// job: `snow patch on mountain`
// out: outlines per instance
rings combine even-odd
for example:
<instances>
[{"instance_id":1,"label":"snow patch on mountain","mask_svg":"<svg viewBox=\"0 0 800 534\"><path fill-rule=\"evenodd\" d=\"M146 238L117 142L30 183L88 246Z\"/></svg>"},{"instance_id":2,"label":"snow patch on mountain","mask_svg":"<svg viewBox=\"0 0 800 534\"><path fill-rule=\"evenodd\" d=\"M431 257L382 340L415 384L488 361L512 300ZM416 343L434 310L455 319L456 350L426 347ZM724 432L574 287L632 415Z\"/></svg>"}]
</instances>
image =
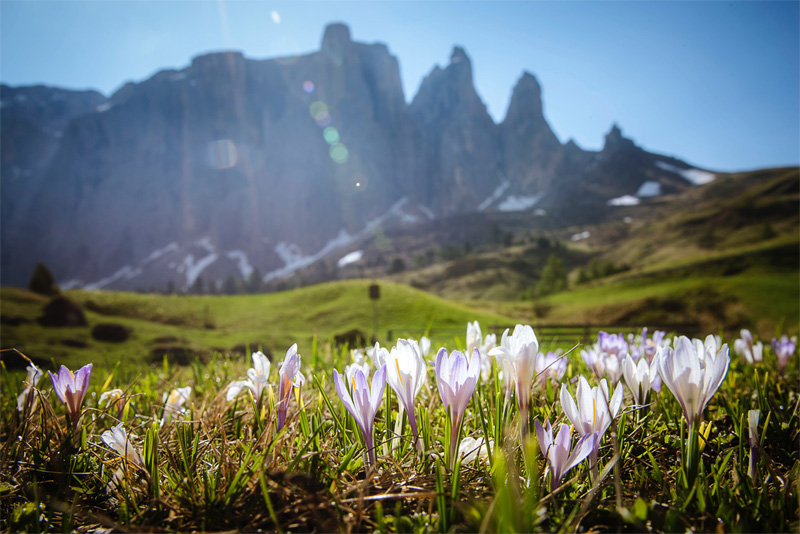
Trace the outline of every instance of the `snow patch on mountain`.
<instances>
[{"instance_id":1,"label":"snow patch on mountain","mask_svg":"<svg viewBox=\"0 0 800 534\"><path fill-rule=\"evenodd\" d=\"M312 255L303 255L302 250L295 244L288 244L284 242L279 242L274 249L276 253L284 262L284 267L270 272L264 275L263 281L267 282L273 279L287 276L297 270L311 265L336 250L350 245L356 241L367 237L378 227L392 216L400 216L403 207L407 201L407 197L403 197L396 202L382 215L366 223L365 227L355 235L351 235L342 228L337 235L326 243L322 248Z\"/></svg>"},{"instance_id":2,"label":"snow patch on mountain","mask_svg":"<svg viewBox=\"0 0 800 534\"><path fill-rule=\"evenodd\" d=\"M661 183L654 181L645 181L640 187L634 196L641 197L654 197L662 195Z\"/></svg>"},{"instance_id":3,"label":"snow patch on mountain","mask_svg":"<svg viewBox=\"0 0 800 534\"><path fill-rule=\"evenodd\" d=\"M244 251L238 250L232 250L225 253L225 256L230 259L237 262L237 266L242 276L242 280L247 280L254 270L247 257Z\"/></svg>"},{"instance_id":4,"label":"snow patch on mountain","mask_svg":"<svg viewBox=\"0 0 800 534\"><path fill-rule=\"evenodd\" d=\"M131 279L136 274L131 274L136 271L129 265L125 265L110 276L95 282L88 284L83 288L89 290L100 289L124 277L127 279L129 274Z\"/></svg>"},{"instance_id":5,"label":"snow patch on mountain","mask_svg":"<svg viewBox=\"0 0 800 534\"><path fill-rule=\"evenodd\" d=\"M167 245L161 248L155 250L148 255L139 265L144 265L151 262L156 260L165 254L178 250L179 246L177 242L172 242Z\"/></svg>"},{"instance_id":6,"label":"snow patch on mountain","mask_svg":"<svg viewBox=\"0 0 800 534\"><path fill-rule=\"evenodd\" d=\"M630 195L623 195L623 196L611 199L607 203L607 205L612 206L631 206L640 204L640 199L634 196Z\"/></svg>"},{"instance_id":7,"label":"snow patch on mountain","mask_svg":"<svg viewBox=\"0 0 800 534\"><path fill-rule=\"evenodd\" d=\"M193 254L189 254L184 258L182 263L178 268L178 273L185 273L186 281L184 288L187 288L192 286L205 268L206 268L217 260L219 256L217 253L212 253L195 262Z\"/></svg>"},{"instance_id":8,"label":"snow patch on mountain","mask_svg":"<svg viewBox=\"0 0 800 534\"><path fill-rule=\"evenodd\" d=\"M534 206L538 201L540 197L536 195L532 196L520 196L510 195L503 200L498 206L497 210L504 212L524 211Z\"/></svg>"},{"instance_id":9,"label":"snow patch on mountain","mask_svg":"<svg viewBox=\"0 0 800 534\"><path fill-rule=\"evenodd\" d=\"M706 171L694 168L684 169L675 166L662 161L658 161L654 164L663 170L677 174L681 176L688 181L695 185L702 185L711 182L716 178L716 174Z\"/></svg>"},{"instance_id":10,"label":"snow patch on mountain","mask_svg":"<svg viewBox=\"0 0 800 534\"><path fill-rule=\"evenodd\" d=\"M363 256L363 250L357 250L347 254L338 260L337 265L340 268L344 267L350 264L355 263L361 260Z\"/></svg>"},{"instance_id":11,"label":"snow patch on mountain","mask_svg":"<svg viewBox=\"0 0 800 534\"><path fill-rule=\"evenodd\" d=\"M495 189L493 193L478 205L477 210L480 211L484 211L493 203L501 197L511 184L508 180L503 180L503 182Z\"/></svg>"}]
</instances>

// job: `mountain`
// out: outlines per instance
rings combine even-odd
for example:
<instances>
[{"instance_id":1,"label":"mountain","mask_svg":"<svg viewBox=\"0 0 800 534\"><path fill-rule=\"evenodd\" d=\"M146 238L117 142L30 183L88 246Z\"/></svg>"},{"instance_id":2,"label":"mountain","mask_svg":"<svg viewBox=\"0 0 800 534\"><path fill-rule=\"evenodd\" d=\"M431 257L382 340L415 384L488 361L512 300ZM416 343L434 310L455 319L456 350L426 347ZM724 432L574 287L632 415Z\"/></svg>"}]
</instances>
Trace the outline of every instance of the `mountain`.
<instances>
[{"instance_id":1,"label":"mountain","mask_svg":"<svg viewBox=\"0 0 800 534\"><path fill-rule=\"evenodd\" d=\"M532 74L524 73L514 89L506 118L495 125L474 87L471 61L463 49L455 46L447 67L434 67L409 105L403 93L398 62L385 45L353 42L347 25L333 24L326 27L319 52L296 57L252 60L235 51L198 55L184 70L162 70L143 82L126 84L108 98L96 92L40 87L0 87L1 112L2 284L25 285L36 261L44 261L66 287L138 289L188 289L200 281L220 285L227 277L279 279L339 253L346 246L394 227L418 224L457 214L540 210L547 216L601 219L614 209L609 203L636 201L637 197L678 191L714 176L678 160L643 151L613 127L601 152L584 151L573 142L560 143L544 117L541 86Z\"/></svg>"}]
</instances>

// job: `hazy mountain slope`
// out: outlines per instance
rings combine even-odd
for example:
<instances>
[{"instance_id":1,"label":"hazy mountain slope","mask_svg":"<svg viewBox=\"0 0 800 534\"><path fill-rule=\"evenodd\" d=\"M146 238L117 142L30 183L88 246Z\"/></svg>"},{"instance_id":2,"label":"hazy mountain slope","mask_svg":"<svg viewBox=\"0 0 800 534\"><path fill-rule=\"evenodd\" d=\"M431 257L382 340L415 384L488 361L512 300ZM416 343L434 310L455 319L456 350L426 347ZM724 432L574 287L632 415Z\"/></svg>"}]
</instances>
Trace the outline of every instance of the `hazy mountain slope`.
<instances>
[{"instance_id":1,"label":"hazy mountain slope","mask_svg":"<svg viewBox=\"0 0 800 534\"><path fill-rule=\"evenodd\" d=\"M603 220L615 211L607 202L625 195L678 192L691 186L693 176L707 176L680 161L643 151L613 127L601 152L584 151L571 142L562 145L545 120L541 86L531 74L524 73L516 85L504 122L495 125L474 88L471 63L464 49L455 47L448 65L432 69L409 105L405 103L398 62L385 45L352 42L347 26L335 23L326 28L319 51L299 57L251 60L234 51L199 55L185 69L161 71L143 82L126 84L108 99L98 93L38 87L2 87L2 256L2 284L25 285L36 261L44 261L66 287L188 290L218 286L231 275L245 280L256 273L267 281L286 278L311 265L331 264L342 251L371 235L454 215L480 212L539 213L551 226Z\"/></svg>"}]
</instances>

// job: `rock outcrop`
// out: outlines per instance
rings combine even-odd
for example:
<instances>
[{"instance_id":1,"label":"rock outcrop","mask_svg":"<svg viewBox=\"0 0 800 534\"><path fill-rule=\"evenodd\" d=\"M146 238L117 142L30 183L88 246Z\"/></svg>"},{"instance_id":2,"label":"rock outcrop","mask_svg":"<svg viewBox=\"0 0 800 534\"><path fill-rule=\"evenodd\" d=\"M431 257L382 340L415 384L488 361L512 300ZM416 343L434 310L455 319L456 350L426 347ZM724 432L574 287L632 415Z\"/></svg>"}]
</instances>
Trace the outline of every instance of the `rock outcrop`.
<instances>
[{"instance_id":1,"label":"rock outcrop","mask_svg":"<svg viewBox=\"0 0 800 534\"><path fill-rule=\"evenodd\" d=\"M380 233L379 228L479 210L524 210L541 205L555 210L576 205L570 197L585 191L583 200L603 209L609 197L635 192L646 179L660 181L665 191L690 185L682 175L688 164L642 151L613 128L599 153L584 151L571 142L562 146L545 119L540 85L533 75L524 73L515 87L504 122L495 125L474 87L471 61L462 47L454 47L448 66L433 68L409 105L405 103L398 61L384 44L354 43L345 24L327 26L318 52L296 57L252 61L234 51L198 55L184 70L162 70L143 82L126 84L108 98L98 93L41 87L1 87L2 256L2 284L24 285L38 260L48 264L62 287L157 289L219 286L228 277L276 279L316 262L353 242ZM328 259L326 269L335 269L335 260Z\"/></svg>"}]
</instances>

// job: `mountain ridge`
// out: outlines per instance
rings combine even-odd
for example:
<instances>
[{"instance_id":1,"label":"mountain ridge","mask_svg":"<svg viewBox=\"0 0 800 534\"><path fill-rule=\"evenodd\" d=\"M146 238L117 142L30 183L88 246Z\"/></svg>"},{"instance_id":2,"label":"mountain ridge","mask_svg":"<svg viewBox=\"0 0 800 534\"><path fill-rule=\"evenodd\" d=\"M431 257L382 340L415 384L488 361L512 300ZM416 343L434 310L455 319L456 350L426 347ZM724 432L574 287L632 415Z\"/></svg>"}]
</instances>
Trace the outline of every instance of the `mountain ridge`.
<instances>
[{"instance_id":1,"label":"mountain ridge","mask_svg":"<svg viewBox=\"0 0 800 534\"><path fill-rule=\"evenodd\" d=\"M24 110L14 114L24 89L1 86L3 139L0 162L2 203L2 283L22 286L38 260L46 262L67 286L133 289L140 287L192 286L200 274L218 285L231 274L245 278L256 271L267 280L289 273L355 241L361 234L379 234L382 229L454 214L486 210L533 209L602 217L608 214L607 202L623 195L633 195L649 180L668 192L692 186L682 173L693 168L680 160L643 151L613 127L601 152L585 151L572 142L561 144L544 117L541 86L531 73L523 73L515 86L505 119L496 124L474 88L471 60L462 47L454 47L447 67L434 66L409 104L405 101L397 59L383 43L367 44L352 41L347 25L333 24L326 27L319 51L292 58L250 60L239 52L219 52L197 55L185 69L163 69L144 81L127 83L107 98L100 94L64 122L59 136L46 134L56 123L27 120ZM592 193L577 204L572 200L576 190Z\"/></svg>"}]
</instances>

